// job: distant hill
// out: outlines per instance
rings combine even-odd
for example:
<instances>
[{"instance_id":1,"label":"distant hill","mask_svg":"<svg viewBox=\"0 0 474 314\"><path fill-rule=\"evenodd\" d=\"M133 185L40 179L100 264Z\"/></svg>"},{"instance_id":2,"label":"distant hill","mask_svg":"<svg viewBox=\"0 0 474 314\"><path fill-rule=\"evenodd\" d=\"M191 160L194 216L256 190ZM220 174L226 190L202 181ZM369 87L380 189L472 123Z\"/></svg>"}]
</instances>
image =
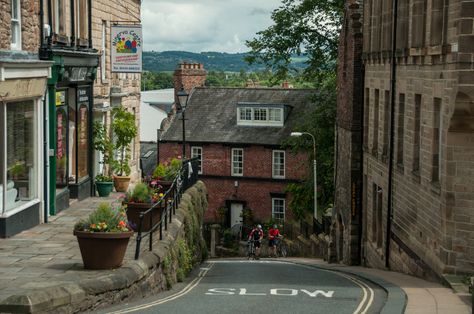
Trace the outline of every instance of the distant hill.
<instances>
[{"instance_id":1,"label":"distant hill","mask_svg":"<svg viewBox=\"0 0 474 314\"><path fill-rule=\"evenodd\" d=\"M250 66L244 61L245 53L233 53L207 52L195 53L183 51L166 51L162 52L146 51L143 54L143 69L147 71L157 72L168 71L174 71L179 63L183 61L190 62L196 62L204 64L204 68L209 71L210 70L230 72L238 72L242 70L246 72L264 71L264 67L260 65L254 65ZM304 68L305 66L304 62L305 58L297 57L293 65L299 68Z\"/></svg>"}]
</instances>

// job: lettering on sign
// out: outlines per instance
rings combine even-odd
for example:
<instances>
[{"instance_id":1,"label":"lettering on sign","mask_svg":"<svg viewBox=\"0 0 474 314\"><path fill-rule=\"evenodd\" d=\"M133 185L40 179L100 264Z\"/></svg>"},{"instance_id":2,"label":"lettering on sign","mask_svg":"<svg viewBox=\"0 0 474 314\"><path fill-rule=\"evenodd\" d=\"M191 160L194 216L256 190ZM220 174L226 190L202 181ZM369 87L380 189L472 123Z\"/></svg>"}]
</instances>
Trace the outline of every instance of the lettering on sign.
<instances>
[{"instance_id":1,"label":"lettering on sign","mask_svg":"<svg viewBox=\"0 0 474 314\"><path fill-rule=\"evenodd\" d=\"M284 288L270 289L269 293L263 292L259 292L255 291L250 293L246 288L241 288L237 289L233 288L211 288L205 293L206 295L221 296L235 295L244 296L264 296L268 295L273 296L298 296L299 294L307 296L313 298L320 296L327 298L332 298L334 294L334 291L327 291L321 290L309 291L305 289L296 289Z\"/></svg>"}]
</instances>

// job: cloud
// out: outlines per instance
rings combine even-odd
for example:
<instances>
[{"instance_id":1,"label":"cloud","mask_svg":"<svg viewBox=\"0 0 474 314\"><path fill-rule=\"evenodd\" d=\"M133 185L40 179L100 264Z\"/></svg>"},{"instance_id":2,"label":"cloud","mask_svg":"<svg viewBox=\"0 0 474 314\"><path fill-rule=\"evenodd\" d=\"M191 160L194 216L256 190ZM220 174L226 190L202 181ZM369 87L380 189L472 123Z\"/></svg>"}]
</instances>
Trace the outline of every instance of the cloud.
<instances>
[{"instance_id":1,"label":"cloud","mask_svg":"<svg viewBox=\"0 0 474 314\"><path fill-rule=\"evenodd\" d=\"M248 50L244 42L254 37L255 33L268 27L271 23L271 12L280 5L280 0L145 0L142 4L142 16L144 43L144 50L149 51L182 50L195 52L208 51L233 52L243 52Z\"/></svg>"}]
</instances>

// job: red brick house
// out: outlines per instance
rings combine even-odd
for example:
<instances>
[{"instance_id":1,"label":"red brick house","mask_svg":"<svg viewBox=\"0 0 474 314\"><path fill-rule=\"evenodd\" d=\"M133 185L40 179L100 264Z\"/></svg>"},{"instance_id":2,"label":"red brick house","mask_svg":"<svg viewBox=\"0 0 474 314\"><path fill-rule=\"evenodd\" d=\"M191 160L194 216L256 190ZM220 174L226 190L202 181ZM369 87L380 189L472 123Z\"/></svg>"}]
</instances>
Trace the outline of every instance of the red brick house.
<instances>
[{"instance_id":1,"label":"red brick house","mask_svg":"<svg viewBox=\"0 0 474 314\"><path fill-rule=\"evenodd\" d=\"M204 181L208 189L209 207L205 218L207 222L215 222L218 218L216 210L220 208L227 208L227 224L231 226L242 221L241 214L243 209L251 209L255 221L266 222L273 218L282 222L292 217L287 208L290 197L284 190L289 182L298 182L307 175L307 154L294 155L281 147L282 142L290 136L291 131L295 130L300 119L306 115L314 105L310 99L315 90L308 90L273 88L217 88L195 87L190 94L185 113L186 145L186 157L200 157L201 161L200 179ZM162 135L160 142L159 159L163 162L182 155L182 121L178 112L177 118L171 120L169 127Z\"/></svg>"}]
</instances>

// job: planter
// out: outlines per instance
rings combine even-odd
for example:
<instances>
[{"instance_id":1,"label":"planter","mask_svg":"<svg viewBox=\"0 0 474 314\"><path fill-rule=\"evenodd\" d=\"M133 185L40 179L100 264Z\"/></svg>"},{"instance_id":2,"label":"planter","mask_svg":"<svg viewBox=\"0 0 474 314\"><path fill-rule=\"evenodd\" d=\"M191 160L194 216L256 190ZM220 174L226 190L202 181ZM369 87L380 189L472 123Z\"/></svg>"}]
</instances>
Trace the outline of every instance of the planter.
<instances>
[{"instance_id":1,"label":"planter","mask_svg":"<svg viewBox=\"0 0 474 314\"><path fill-rule=\"evenodd\" d=\"M113 182L95 182L98 194L101 197L108 197L111 192L113 188Z\"/></svg>"},{"instance_id":2,"label":"planter","mask_svg":"<svg viewBox=\"0 0 474 314\"><path fill-rule=\"evenodd\" d=\"M167 191L171 188L173 181L162 180L158 180L157 183L163 187L163 193L167 193L165 192Z\"/></svg>"},{"instance_id":3,"label":"planter","mask_svg":"<svg viewBox=\"0 0 474 314\"><path fill-rule=\"evenodd\" d=\"M76 231L75 229L74 234L77 238L79 245L85 269L113 269L121 266L122 264L129 240L133 233L132 231L128 232L119 232L115 233L103 232L94 232Z\"/></svg>"},{"instance_id":4,"label":"planter","mask_svg":"<svg viewBox=\"0 0 474 314\"><path fill-rule=\"evenodd\" d=\"M128 189L130 178L129 176L114 176L114 186L116 191L119 192L126 192Z\"/></svg>"},{"instance_id":5,"label":"planter","mask_svg":"<svg viewBox=\"0 0 474 314\"><path fill-rule=\"evenodd\" d=\"M135 231L138 231L138 228L140 220L140 213L149 209L153 204L151 203L138 203L130 202L128 203L123 203L127 205L127 216L130 222L133 226ZM141 231L150 231L151 227L159 222L161 218L161 211L159 207L157 207L150 213L144 216L143 223ZM152 215L152 225L150 225L150 215Z\"/></svg>"}]
</instances>

